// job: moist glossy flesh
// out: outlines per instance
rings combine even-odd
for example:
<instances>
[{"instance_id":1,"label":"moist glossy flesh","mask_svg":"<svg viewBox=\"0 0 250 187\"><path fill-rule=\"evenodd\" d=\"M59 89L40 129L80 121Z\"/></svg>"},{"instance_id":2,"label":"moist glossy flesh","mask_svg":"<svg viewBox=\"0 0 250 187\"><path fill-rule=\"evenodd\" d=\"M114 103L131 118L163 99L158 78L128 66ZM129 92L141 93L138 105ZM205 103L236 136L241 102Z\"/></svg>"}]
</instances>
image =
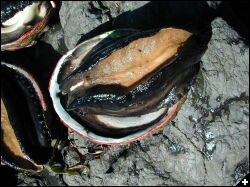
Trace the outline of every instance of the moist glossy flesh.
<instances>
[{"instance_id":1,"label":"moist glossy flesh","mask_svg":"<svg viewBox=\"0 0 250 187\"><path fill-rule=\"evenodd\" d=\"M131 35L137 33L138 31L134 29L119 29L119 31L114 31L109 34L104 38L100 37L96 37L85 42L81 44L76 48L72 54L65 59L65 61L60 69L60 72L56 80L60 83L67 77L71 75L76 70L80 67L84 66L88 63L86 59L92 58L97 55L98 55L99 51L101 51L112 44L116 43L119 39L119 41L123 38L129 35Z\"/></svg>"},{"instance_id":2,"label":"moist glossy flesh","mask_svg":"<svg viewBox=\"0 0 250 187\"><path fill-rule=\"evenodd\" d=\"M138 39L131 42L126 46L113 52L106 58L100 61L93 67L88 71L78 73L62 83L61 88L62 92L69 95L73 94L79 90L83 97L86 90L92 87L99 85L117 85L117 90L126 89L127 91L131 90L147 80L156 72L164 66L172 62L173 57L178 51L178 50L191 35L191 33L182 30L170 29L163 29L159 31L159 32L152 36Z\"/></svg>"},{"instance_id":3,"label":"moist glossy flesh","mask_svg":"<svg viewBox=\"0 0 250 187\"><path fill-rule=\"evenodd\" d=\"M87 113L102 114L118 116L133 116L147 113L158 108L155 106L170 93L173 87L177 87L182 85L188 88L190 81L197 71L197 68L192 67L182 70L177 63L172 65L172 66L161 71L150 80L123 96L112 95L108 94L99 94L91 96L83 97L71 103L70 107L69 105L70 110L77 111L82 114Z\"/></svg>"},{"instance_id":4,"label":"moist glossy flesh","mask_svg":"<svg viewBox=\"0 0 250 187\"><path fill-rule=\"evenodd\" d=\"M174 84L179 84L180 80L184 79L188 79L193 76L192 72L189 76L185 77L185 71L191 71L186 69L188 67L194 64L198 63L204 49L199 43L195 35L188 40L176 56L173 64L166 67L154 74L152 78L145 82L146 83L141 84L127 94L123 95L112 94L113 90L116 89L115 85L101 85L93 87L87 90L86 93L87 96L81 98L81 90L70 95L63 96L63 102L65 106L68 110L75 110L79 111L84 114L85 113L103 114L119 116L133 115L144 114L152 110L155 106L155 104L160 102L160 100L164 98L171 89ZM104 94L110 92L111 94ZM194 51L198 51L197 53Z\"/></svg>"},{"instance_id":5,"label":"moist glossy flesh","mask_svg":"<svg viewBox=\"0 0 250 187\"><path fill-rule=\"evenodd\" d=\"M84 105L86 102L90 103L96 99L104 101L108 100L112 101L114 98L114 103L121 104L125 107L128 107L128 103L124 97L126 95L140 85L148 81L163 68L176 60L176 55L180 49L191 35L191 33L181 30L169 28L170 29L163 29L158 32L153 34L149 33L150 37L145 37L134 40L121 48L114 51L108 56L97 63L95 66L88 70L82 72L74 73L81 70L77 70L63 80L60 86L63 94L67 93L67 99L66 104L68 109L70 109L80 105ZM85 59L87 65L91 59ZM111 104L111 108L116 106ZM83 69L81 67L77 69Z\"/></svg>"}]
</instances>

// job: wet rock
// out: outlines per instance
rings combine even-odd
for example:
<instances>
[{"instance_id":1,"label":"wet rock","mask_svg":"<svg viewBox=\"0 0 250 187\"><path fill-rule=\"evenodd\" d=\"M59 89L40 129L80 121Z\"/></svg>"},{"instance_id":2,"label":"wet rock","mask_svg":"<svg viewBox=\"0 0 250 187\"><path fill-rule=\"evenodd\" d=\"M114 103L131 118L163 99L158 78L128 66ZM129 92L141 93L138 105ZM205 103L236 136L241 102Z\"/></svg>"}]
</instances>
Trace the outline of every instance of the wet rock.
<instances>
[{"instance_id":1,"label":"wet rock","mask_svg":"<svg viewBox=\"0 0 250 187\"><path fill-rule=\"evenodd\" d=\"M248 114L249 108L248 98L249 88L249 49L243 42L235 31L221 18L216 18L212 23L213 34L209 44L208 49L202 59L201 76L197 79L197 83L190 92L187 100L177 116L175 126L180 132L184 134L188 141L196 147L199 153L203 155L203 159L198 162L204 165L204 184L215 185L230 185L234 184L233 179L231 176L234 172L235 166L248 156L249 137L248 133L249 129L249 118Z\"/></svg>"},{"instance_id":2,"label":"wet rock","mask_svg":"<svg viewBox=\"0 0 250 187\"><path fill-rule=\"evenodd\" d=\"M19 173L18 176L18 180L17 184L20 186L37 186L42 185L42 186L46 184L42 183L42 180L38 180L33 177L28 177L30 176L23 175Z\"/></svg>"},{"instance_id":3,"label":"wet rock","mask_svg":"<svg viewBox=\"0 0 250 187\"><path fill-rule=\"evenodd\" d=\"M82 186L86 183L83 182L85 182L81 176L82 175L72 175L74 176L70 175L64 175L63 178L64 181L67 181L67 185L70 186Z\"/></svg>"},{"instance_id":4,"label":"wet rock","mask_svg":"<svg viewBox=\"0 0 250 187\"><path fill-rule=\"evenodd\" d=\"M236 166L235 171L233 175L233 176L235 179L235 184L238 184L242 179L243 178L249 173L249 158L247 158L241 162Z\"/></svg>"}]
</instances>

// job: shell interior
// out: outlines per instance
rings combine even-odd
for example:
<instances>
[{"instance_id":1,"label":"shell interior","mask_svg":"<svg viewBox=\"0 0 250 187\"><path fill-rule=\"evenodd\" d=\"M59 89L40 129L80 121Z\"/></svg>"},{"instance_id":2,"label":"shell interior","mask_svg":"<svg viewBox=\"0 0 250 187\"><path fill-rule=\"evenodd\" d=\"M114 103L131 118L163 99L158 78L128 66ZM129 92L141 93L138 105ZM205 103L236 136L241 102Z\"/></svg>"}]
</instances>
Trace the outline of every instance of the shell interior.
<instances>
[{"instance_id":1,"label":"shell interior","mask_svg":"<svg viewBox=\"0 0 250 187\"><path fill-rule=\"evenodd\" d=\"M145 115L130 117L117 117L106 115L94 115L95 120L105 124L109 129L110 133L115 134L117 129L124 129L124 127L128 128L128 123L130 120L130 127L134 127L144 122L152 122L151 125L147 125L142 129L137 129L132 133L128 133L124 136L120 137L107 137L100 135L102 134L97 133L87 126L89 128L83 127L87 124L82 124L67 111L59 96L61 93L60 85L59 83L62 79L63 76L61 74L69 75L77 69L81 64L86 62L85 59L89 59L95 56L91 51L96 51L95 46L110 37L110 35L121 32L121 30L117 30L105 33L82 43L75 48L70 51L60 59L55 69L51 78L49 89L55 110L64 124L76 132L88 139L97 143L106 144L118 144L130 142L135 140L144 136L154 129L158 128L163 125L167 123L174 115L182 102L178 101L167 108L160 108L152 112ZM153 123L155 119L160 116L161 118L157 122ZM67 72L63 67L71 67L73 68L70 70L66 68ZM133 35L137 31L134 31L129 34ZM116 41L117 37L114 37L113 41ZM190 75L193 73L192 71Z\"/></svg>"}]
</instances>

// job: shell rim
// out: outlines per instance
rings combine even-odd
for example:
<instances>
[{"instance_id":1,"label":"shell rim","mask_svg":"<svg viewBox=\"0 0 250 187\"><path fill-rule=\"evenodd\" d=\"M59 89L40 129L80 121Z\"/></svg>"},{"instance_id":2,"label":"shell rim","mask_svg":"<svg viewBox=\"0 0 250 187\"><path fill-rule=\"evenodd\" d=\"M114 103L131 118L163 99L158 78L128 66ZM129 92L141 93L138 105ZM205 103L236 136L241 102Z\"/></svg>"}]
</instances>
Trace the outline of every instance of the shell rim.
<instances>
[{"instance_id":1,"label":"shell rim","mask_svg":"<svg viewBox=\"0 0 250 187\"><path fill-rule=\"evenodd\" d=\"M178 109L183 102L182 99L175 104L168 110L167 115L163 118L162 118L160 122L154 124L146 129L137 132L126 136L121 138L102 137L96 134L88 129L95 137L94 138L88 135L88 132L85 130L86 128L82 126L81 132L73 128L68 122L64 121L60 115L63 112L59 110L55 101L56 97L56 92L52 89L55 83L56 85L57 83L57 78L56 78L65 59L73 53L77 48L91 40L95 38L99 37L103 38L109 34L110 34L115 31L123 30L125 29L116 29L118 30L114 30L106 32L95 37L85 41L79 44L75 47L62 56L57 63L53 71L49 84L48 89L52 100L53 106L54 109L59 118L63 125L70 129L72 131L83 137L88 140L98 144L109 145L117 145L124 144L139 140L140 139L159 128L169 123L176 113L177 113ZM132 138L129 136L137 134L138 132L138 137L132 137ZM107 140L103 141L105 140L98 140L98 136ZM70 116L71 119L75 120ZM59 100L60 105L61 107L61 104ZM79 124L81 123L76 122ZM84 132L85 134L82 133Z\"/></svg>"}]
</instances>

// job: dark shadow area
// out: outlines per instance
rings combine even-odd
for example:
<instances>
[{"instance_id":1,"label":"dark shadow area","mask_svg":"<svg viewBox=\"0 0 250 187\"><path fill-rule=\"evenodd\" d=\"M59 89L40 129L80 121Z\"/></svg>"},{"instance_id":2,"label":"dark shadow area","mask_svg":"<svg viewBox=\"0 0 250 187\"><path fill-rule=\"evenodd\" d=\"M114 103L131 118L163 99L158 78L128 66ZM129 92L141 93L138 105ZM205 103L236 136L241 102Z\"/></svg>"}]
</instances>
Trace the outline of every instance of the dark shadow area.
<instances>
[{"instance_id":1,"label":"dark shadow area","mask_svg":"<svg viewBox=\"0 0 250 187\"><path fill-rule=\"evenodd\" d=\"M48 24L50 26L58 23L59 21L60 23L59 13L61 6L62 2L60 1L56 1L55 4L56 2L56 7L54 12L50 18L50 20Z\"/></svg>"},{"instance_id":2,"label":"dark shadow area","mask_svg":"<svg viewBox=\"0 0 250 187\"><path fill-rule=\"evenodd\" d=\"M208 6L206 2L201 2L189 1L191 2L181 1L175 2L171 1L167 2L161 1L153 1L133 11L129 11L122 14L118 16L114 19L108 22L103 24L84 35L81 38L78 42L78 44L85 40L86 40L104 32L109 31L114 29L127 28L131 28L135 29L144 30L155 29L165 27L176 27L186 29L194 32L198 32L211 24L209 23L215 18L215 13L213 9Z\"/></svg>"},{"instance_id":3,"label":"dark shadow area","mask_svg":"<svg viewBox=\"0 0 250 187\"><path fill-rule=\"evenodd\" d=\"M223 1L219 6L217 10L217 14L225 20L242 38L245 43L245 44L249 46L249 2L247 1Z\"/></svg>"},{"instance_id":4,"label":"dark shadow area","mask_svg":"<svg viewBox=\"0 0 250 187\"><path fill-rule=\"evenodd\" d=\"M17 184L17 172L18 174L17 170L15 170L7 166L3 165L1 165L1 184L4 185L9 185L13 186L11 185L16 186Z\"/></svg>"}]
</instances>

